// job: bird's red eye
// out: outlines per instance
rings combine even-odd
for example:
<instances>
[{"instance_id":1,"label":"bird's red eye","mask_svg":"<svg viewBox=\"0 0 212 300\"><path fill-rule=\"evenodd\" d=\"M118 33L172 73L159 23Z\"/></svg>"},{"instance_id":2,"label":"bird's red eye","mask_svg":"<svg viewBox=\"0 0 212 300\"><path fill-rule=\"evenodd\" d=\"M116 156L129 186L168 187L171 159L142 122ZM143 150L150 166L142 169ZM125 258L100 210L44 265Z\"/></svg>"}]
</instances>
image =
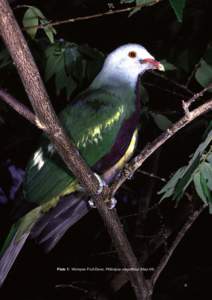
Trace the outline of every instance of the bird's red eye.
<instances>
[{"instance_id":1,"label":"bird's red eye","mask_svg":"<svg viewBox=\"0 0 212 300\"><path fill-rule=\"evenodd\" d=\"M130 51L128 54L129 57L131 58L135 58L137 55L138 54L134 51Z\"/></svg>"}]
</instances>

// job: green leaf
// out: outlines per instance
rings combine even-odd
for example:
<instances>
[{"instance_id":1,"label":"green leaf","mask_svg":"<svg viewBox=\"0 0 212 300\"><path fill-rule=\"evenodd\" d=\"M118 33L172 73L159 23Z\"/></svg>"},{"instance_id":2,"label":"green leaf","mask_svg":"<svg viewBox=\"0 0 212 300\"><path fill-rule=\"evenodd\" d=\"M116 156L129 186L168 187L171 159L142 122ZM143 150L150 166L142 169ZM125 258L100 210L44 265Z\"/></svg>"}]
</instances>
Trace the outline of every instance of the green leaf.
<instances>
[{"instance_id":1,"label":"green leaf","mask_svg":"<svg viewBox=\"0 0 212 300\"><path fill-rule=\"evenodd\" d=\"M137 6L139 7L135 7L129 14L128 17L130 17L142 9L142 7L147 6L149 5L147 4L151 4L155 1L151 0L136 0L136 6Z\"/></svg>"},{"instance_id":2,"label":"green leaf","mask_svg":"<svg viewBox=\"0 0 212 300\"><path fill-rule=\"evenodd\" d=\"M212 164L212 153L208 155L207 160L210 164L211 166Z\"/></svg>"},{"instance_id":3,"label":"green leaf","mask_svg":"<svg viewBox=\"0 0 212 300\"><path fill-rule=\"evenodd\" d=\"M162 200L169 197L173 195L177 182L181 179L185 172L186 166L184 166L176 171L176 172L171 178L158 193L159 194L163 194L162 198L160 199Z\"/></svg>"},{"instance_id":4,"label":"green leaf","mask_svg":"<svg viewBox=\"0 0 212 300\"><path fill-rule=\"evenodd\" d=\"M104 56L103 53L98 50L94 48L92 48L86 45L79 47L79 50L82 56L83 62L82 62L84 70L85 78L86 82L90 83L95 77L100 70L102 66L104 60Z\"/></svg>"},{"instance_id":5,"label":"green leaf","mask_svg":"<svg viewBox=\"0 0 212 300\"><path fill-rule=\"evenodd\" d=\"M208 203L207 200L207 199L204 192L201 179L201 175L198 171L194 176L193 180L195 188L196 191L202 201L206 204Z\"/></svg>"},{"instance_id":6,"label":"green leaf","mask_svg":"<svg viewBox=\"0 0 212 300\"><path fill-rule=\"evenodd\" d=\"M172 7L179 22L182 22L183 17L183 13L186 1L187 0L169 0L171 7Z\"/></svg>"},{"instance_id":7,"label":"green leaf","mask_svg":"<svg viewBox=\"0 0 212 300\"><path fill-rule=\"evenodd\" d=\"M174 175L168 182L159 192L159 194L163 194L163 196L161 200L168 197L172 196L173 200L179 201L182 197L185 191L194 178L195 177L197 182L199 179L196 174L199 173L199 169L202 162L202 158L203 160L205 156L204 152L211 143L212 141L212 130L210 130L207 136L204 141L199 146L196 150L189 162L187 166L185 166L177 171ZM208 185L208 180L205 180L205 173L204 174L203 181L204 179ZM208 154L207 158L207 160L209 156Z\"/></svg>"},{"instance_id":8,"label":"green leaf","mask_svg":"<svg viewBox=\"0 0 212 300\"><path fill-rule=\"evenodd\" d=\"M65 67L67 74L72 74L75 68L75 64L77 63L80 58L80 55L79 50L76 44L72 44L74 45L69 45L69 47L66 47L64 53Z\"/></svg>"},{"instance_id":9,"label":"green leaf","mask_svg":"<svg viewBox=\"0 0 212 300\"><path fill-rule=\"evenodd\" d=\"M134 0L121 0L120 3L121 4L126 4L131 3L136 1Z\"/></svg>"},{"instance_id":10,"label":"green leaf","mask_svg":"<svg viewBox=\"0 0 212 300\"><path fill-rule=\"evenodd\" d=\"M34 6L27 6L29 9L33 10L34 14L35 15L41 19L46 19L42 12L41 11L41 10Z\"/></svg>"},{"instance_id":11,"label":"green leaf","mask_svg":"<svg viewBox=\"0 0 212 300\"><path fill-rule=\"evenodd\" d=\"M102 65L103 57L102 53L95 49L93 49L87 46L78 46L77 44L64 41L65 40L61 40L56 42L47 48L45 52L46 57L45 80L49 81L48 80L54 77L55 81L56 91L58 95L62 89L65 89L68 98L76 89L83 88L85 83L87 87L88 85L94 78L99 71Z\"/></svg>"},{"instance_id":12,"label":"green leaf","mask_svg":"<svg viewBox=\"0 0 212 300\"><path fill-rule=\"evenodd\" d=\"M200 172L202 176L205 180L208 187L208 190L209 188L212 192L212 164L210 164L207 162L203 161L200 166Z\"/></svg>"},{"instance_id":13,"label":"green leaf","mask_svg":"<svg viewBox=\"0 0 212 300\"><path fill-rule=\"evenodd\" d=\"M163 115L158 113L150 112L150 114L152 117L156 125L157 125L159 129L163 131L165 130L172 125L172 123L167 117Z\"/></svg>"},{"instance_id":14,"label":"green leaf","mask_svg":"<svg viewBox=\"0 0 212 300\"><path fill-rule=\"evenodd\" d=\"M188 163L191 164L192 164L196 158L204 152L204 151L212 141L212 130L210 130L207 136L203 142L199 145L194 154L190 162Z\"/></svg>"},{"instance_id":15,"label":"green leaf","mask_svg":"<svg viewBox=\"0 0 212 300\"><path fill-rule=\"evenodd\" d=\"M212 140L212 131L210 131L204 142L199 145L199 146L193 155L186 168L184 174L177 184L173 195L174 199L175 199L178 201L181 199L185 191L189 185L192 181L193 177L193 175L198 168L201 160L202 154L203 154L205 150L211 142Z\"/></svg>"},{"instance_id":16,"label":"green leaf","mask_svg":"<svg viewBox=\"0 0 212 300\"><path fill-rule=\"evenodd\" d=\"M43 29L50 42L53 43L54 41L54 35L56 34L56 30L51 25L47 25L49 22L43 14L39 9L33 6L27 6L28 8L25 13L23 19L23 25L26 31L31 37L32 39L35 38L38 28L37 26L40 24L42 25L46 25Z\"/></svg>"},{"instance_id":17,"label":"green leaf","mask_svg":"<svg viewBox=\"0 0 212 300\"><path fill-rule=\"evenodd\" d=\"M203 86L204 87L208 86L212 81L212 65L210 65L203 59L201 59L200 66L197 70L195 76L195 77L199 84ZM210 91L212 92L212 88Z\"/></svg>"},{"instance_id":18,"label":"green leaf","mask_svg":"<svg viewBox=\"0 0 212 300\"><path fill-rule=\"evenodd\" d=\"M43 29L51 44L52 43L53 45L54 41L54 35L57 33L54 27L50 25L48 25L43 28ZM40 20L40 23L43 25L45 25L49 23L50 22L46 19L44 20Z\"/></svg>"},{"instance_id":19,"label":"green leaf","mask_svg":"<svg viewBox=\"0 0 212 300\"><path fill-rule=\"evenodd\" d=\"M145 5L143 6L150 4L151 2L151 4L155 1L153 0L136 0L136 5L142 5L140 6Z\"/></svg>"},{"instance_id":20,"label":"green leaf","mask_svg":"<svg viewBox=\"0 0 212 300\"><path fill-rule=\"evenodd\" d=\"M201 179L202 188L204 192L205 197L206 197L208 205L209 205L209 211L211 215L212 213L212 195L211 191L209 191L206 180L205 179L202 175L201 173L200 181Z\"/></svg>"},{"instance_id":21,"label":"green leaf","mask_svg":"<svg viewBox=\"0 0 212 300\"><path fill-rule=\"evenodd\" d=\"M175 190L173 194L173 199L179 202L179 201L183 196L190 183L191 183L193 179L193 175L197 169L199 165L200 160L200 156L198 156L194 161L190 161L188 166L185 169L185 171L182 177L183 178L180 178L176 185Z\"/></svg>"},{"instance_id":22,"label":"green leaf","mask_svg":"<svg viewBox=\"0 0 212 300\"><path fill-rule=\"evenodd\" d=\"M47 56L47 59L45 73L45 78L47 81L52 77L58 72L60 72L60 70L64 68L64 59L63 52L57 52L58 48L53 46L53 47L55 51L52 55Z\"/></svg>"},{"instance_id":23,"label":"green leaf","mask_svg":"<svg viewBox=\"0 0 212 300\"><path fill-rule=\"evenodd\" d=\"M34 7L29 7L26 11L24 15L23 20L22 22L24 27L26 31L31 37L33 39L35 36L37 32L38 28L39 21L37 12ZM31 27L33 28L30 28Z\"/></svg>"},{"instance_id":24,"label":"green leaf","mask_svg":"<svg viewBox=\"0 0 212 300\"><path fill-rule=\"evenodd\" d=\"M73 78L70 75L68 78L65 72L64 68L59 71L61 72L57 72L55 76L55 80L56 90L57 95L59 95L61 90L66 89L67 97L68 99L73 92L76 89L77 85Z\"/></svg>"}]
</instances>

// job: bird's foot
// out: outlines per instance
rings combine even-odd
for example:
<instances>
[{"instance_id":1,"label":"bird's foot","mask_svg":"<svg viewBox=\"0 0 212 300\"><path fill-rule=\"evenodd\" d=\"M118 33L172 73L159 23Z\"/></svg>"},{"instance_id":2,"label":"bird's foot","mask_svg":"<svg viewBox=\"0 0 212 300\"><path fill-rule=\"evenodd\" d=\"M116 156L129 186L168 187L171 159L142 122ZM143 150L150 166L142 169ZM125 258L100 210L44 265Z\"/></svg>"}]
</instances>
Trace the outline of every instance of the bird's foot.
<instances>
[{"instance_id":1,"label":"bird's foot","mask_svg":"<svg viewBox=\"0 0 212 300\"><path fill-rule=\"evenodd\" d=\"M98 181L99 185L98 189L96 193L98 195L100 195L102 192L105 186L107 186L106 182L96 173L94 173L94 174ZM106 201L106 203L108 207L108 209L113 209L116 205L117 201L114 197L110 199L111 200ZM96 208L96 206L93 200L94 199L90 199L89 201L88 199L89 206L92 208Z\"/></svg>"},{"instance_id":2,"label":"bird's foot","mask_svg":"<svg viewBox=\"0 0 212 300\"><path fill-rule=\"evenodd\" d=\"M116 207L117 202L116 198L112 197L107 203L108 209L112 209Z\"/></svg>"},{"instance_id":3,"label":"bird's foot","mask_svg":"<svg viewBox=\"0 0 212 300\"><path fill-rule=\"evenodd\" d=\"M104 187L108 185L106 183L97 173L93 173L97 180L98 180L99 186L96 192L96 195L102 194L100 193L102 192ZM77 186L77 191L81 192L85 192L85 188L80 185Z\"/></svg>"},{"instance_id":4,"label":"bird's foot","mask_svg":"<svg viewBox=\"0 0 212 300\"><path fill-rule=\"evenodd\" d=\"M105 181L96 173L94 173L94 174L98 181L99 185L98 189L96 193L98 196L103 190L103 189L106 185Z\"/></svg>"},{"instance_id":5,"label":"bird's foot","mask_svg":"<svg viewBox=\"0 0 212 300\"><path fill-rule=\"evenodd\" d=\"M91 209L92 208L96 208L96 206L93 200L91 198L90 200L89 198L88 203Z\"/></svg>"},{"instance_id":6,"label":"bird's foot","mask_svg":"<svg viewBox=\"0 0 212 300\"><path fill-rule=\"evenodd\" d=\"M115 208L115 207L117 203L117 201L114 197L112 198L108 201L106 202L108 209L112 209ZM96 206L93 200L91 198L88 202L90 207L92 208L96 208Z\"/></svg>"}]
</instances>

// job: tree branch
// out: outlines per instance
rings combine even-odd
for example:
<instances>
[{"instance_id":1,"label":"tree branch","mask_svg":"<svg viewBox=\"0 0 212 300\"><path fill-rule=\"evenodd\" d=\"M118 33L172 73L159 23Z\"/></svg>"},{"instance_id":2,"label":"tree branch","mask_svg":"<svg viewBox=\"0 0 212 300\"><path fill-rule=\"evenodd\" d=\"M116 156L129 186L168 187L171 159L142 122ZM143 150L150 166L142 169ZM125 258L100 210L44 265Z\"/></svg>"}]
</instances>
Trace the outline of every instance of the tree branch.
<instances>
[{"instance_id":1,"label":"tree branch","mask_svg":"<svg viewBox=\"0 0 212 300\"><path fill-rule=\"evenodd\" d=\"M68 167L79 181L81 185L85 188L95 201L98 210L109 232L117 250L120 260L126 268L138 268L139 264L132 250L115 211L109 211L104 201L108 198L107 187L103 191L99 196L99 182L96 177L81 157L78 151L70 140L60 123L54 111L48 96L36 65L21 31L17 23L7 0L0 0L0 32L5 43L15 64L36 115L40 123L44 128L49 138ZM142 272L127 272L137 298L142 300L147 299L148 292L145 279Z\"/></svg>"}]
</instances>

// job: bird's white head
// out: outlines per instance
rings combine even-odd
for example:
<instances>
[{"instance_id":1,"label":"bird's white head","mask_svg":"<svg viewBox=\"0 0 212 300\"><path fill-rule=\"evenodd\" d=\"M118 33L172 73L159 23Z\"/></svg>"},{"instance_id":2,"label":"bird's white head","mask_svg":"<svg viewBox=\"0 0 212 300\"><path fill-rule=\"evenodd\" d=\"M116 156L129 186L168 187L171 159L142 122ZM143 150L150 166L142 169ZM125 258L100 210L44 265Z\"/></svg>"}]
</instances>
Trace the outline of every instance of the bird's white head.
<instances>
[{"instance_id":1,"label":"bird's white head","mask_svg":"<svg viewBox=\"0 0 212 300\"><path fill-rule=\"evenodd\" d=\"M93 87L99 87L103 85L116 86L125 85L129 87L135 88L139 75L141 75L146 71L152 69L157 69L163 72L164 68L163 65L157 61L155 59L144 47L138 44L127 44L117 48L109 54L106 58L102 69L95 79L92 84Z\"/></svg>"}]
</instances>

